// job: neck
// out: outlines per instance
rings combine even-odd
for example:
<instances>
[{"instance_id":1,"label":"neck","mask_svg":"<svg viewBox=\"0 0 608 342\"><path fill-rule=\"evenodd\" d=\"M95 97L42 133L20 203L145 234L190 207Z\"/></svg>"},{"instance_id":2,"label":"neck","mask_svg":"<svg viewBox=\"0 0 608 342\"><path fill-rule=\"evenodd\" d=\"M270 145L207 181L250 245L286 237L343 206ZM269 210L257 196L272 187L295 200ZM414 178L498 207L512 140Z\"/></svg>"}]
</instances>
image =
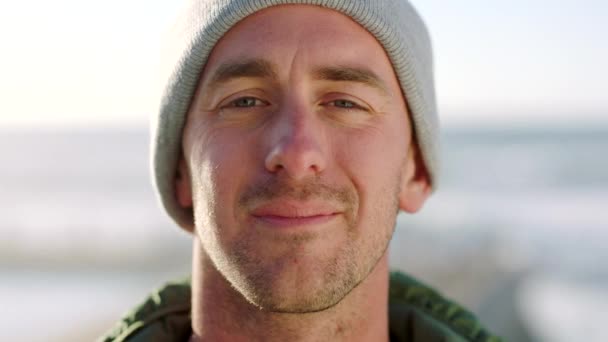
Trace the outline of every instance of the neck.
<instances>
[{"instance_id":1,"label":"neck","mask_svg":"<svg viewBox=\"0 0 608 342\"><path fill-rule=\"evenodd\" d=\"M202 248L199 239L194 237L192 288L192 324L193 334L190 341L317 341L321 340L342 341L388 341L388 260L387 253L383 256L368 277L337 304L331 308L318 312L301 314L268 312L260 309L251 304L227 282L225 278L219 273Z\"/></svg>"}]
</instances>

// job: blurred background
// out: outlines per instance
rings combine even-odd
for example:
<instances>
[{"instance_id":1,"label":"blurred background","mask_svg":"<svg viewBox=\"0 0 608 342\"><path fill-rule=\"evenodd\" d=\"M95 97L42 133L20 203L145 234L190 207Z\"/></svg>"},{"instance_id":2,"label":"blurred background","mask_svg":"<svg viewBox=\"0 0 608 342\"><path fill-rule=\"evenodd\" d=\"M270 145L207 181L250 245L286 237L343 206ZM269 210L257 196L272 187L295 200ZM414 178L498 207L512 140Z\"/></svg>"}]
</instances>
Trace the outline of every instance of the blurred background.
<instances>
[{"instance_id":1,"label":"blurred background","mask_svg":"<svg viewBox=\"0 0 608 342\"><path fill-rule=\"evenodd\" d=\"M606 81L608 77L608 3L604 1L511 1L507 2L426 0L414 2L430 28L435 48L437 89L443 128L443 177L441 186L419 215L400 215L390 254L392 267L406 271L442 290L448 296L470 307L489 328L511 341L608 341L608 333L601 327L608 319L608 158L608 100ZM150 183L148 163L148 118L157 108L160 39L178 8L179 1L34 1L0 3L0 341L90 341L108 329L122 314L163 282L190 273L190 237L178 229L160 210Z\"/></svg>"}]
</instances>

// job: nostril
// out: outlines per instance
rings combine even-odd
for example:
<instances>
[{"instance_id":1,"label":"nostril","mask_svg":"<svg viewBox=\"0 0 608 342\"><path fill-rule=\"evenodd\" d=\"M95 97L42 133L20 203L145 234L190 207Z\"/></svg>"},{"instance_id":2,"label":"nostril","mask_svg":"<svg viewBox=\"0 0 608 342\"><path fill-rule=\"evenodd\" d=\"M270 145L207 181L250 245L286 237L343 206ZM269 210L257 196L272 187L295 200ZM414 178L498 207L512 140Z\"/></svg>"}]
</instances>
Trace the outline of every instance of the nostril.
<instances>
[{"instance_id":1,"label":"nostril","mask_svg":"<svg viewBox=\"0 0 608 342\"><path fill-rule=\"evenodd\" d=\"M325 157L322 149L320 145L302 141L298 142L292 141L276 145L268 155L265 161L265 167L270 172L282 172L287 173L289 177L297 179L320 173L323 169L325 165Z\"/></svg>"},{"instance_id":2,"label":"nostril","mask_svg":"<svg viewBox=\"0 0 608 342\"><path fill-rule=\"evenodd\" d=\"M270 172L282 172L287 174L286 176L297 179L322 172L326 164L324 151L327 147L328 140L326 139L321 121L304 108L300 110L284 108L274 125L270 126L266 139L268 150L265 162L266 169Z\"/></svg>"}]
</instances>

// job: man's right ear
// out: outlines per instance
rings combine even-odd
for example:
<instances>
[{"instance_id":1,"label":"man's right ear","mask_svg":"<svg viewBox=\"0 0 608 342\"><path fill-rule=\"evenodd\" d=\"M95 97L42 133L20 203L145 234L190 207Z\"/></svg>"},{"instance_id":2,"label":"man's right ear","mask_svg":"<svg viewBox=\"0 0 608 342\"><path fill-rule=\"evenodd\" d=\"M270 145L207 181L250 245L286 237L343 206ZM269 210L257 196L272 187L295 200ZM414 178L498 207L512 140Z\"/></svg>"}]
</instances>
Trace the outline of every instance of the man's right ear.
<instances>
[{"instance_id":1,"label":"man's right ear","mask_svg":"<svg viewBox=\"0 0 608 342\"><path fill-rule=\"evenodd\" d=\"M188 167L182 155L179 160L176 172L175 185L175 195L179 205L184 208L192 208L193 204L192 197L192 192L191 181Z\"/></svg>"}]
</instances>

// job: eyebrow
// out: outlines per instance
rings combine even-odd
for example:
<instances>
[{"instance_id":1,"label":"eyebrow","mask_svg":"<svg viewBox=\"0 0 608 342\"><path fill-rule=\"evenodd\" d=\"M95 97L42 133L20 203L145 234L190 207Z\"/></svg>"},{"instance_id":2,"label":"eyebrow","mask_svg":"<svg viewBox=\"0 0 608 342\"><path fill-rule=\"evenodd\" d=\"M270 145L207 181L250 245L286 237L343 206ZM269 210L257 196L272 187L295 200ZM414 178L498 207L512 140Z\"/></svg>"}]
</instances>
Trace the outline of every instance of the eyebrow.
<instances>
[{"instance_id":1,"label":"eyebrow","mask_svg":"<svg viewBox=\"0 0 608 342\"><path fill-rule=\"evenodd\" d=\"M369 70L360 68L341 66L334 67L333 65L329 67L323 67L316 69L313 73L314 78L320 80L324 80L340 82L353 82L358 83L375 88L386 94L389 94L388 89L384 81L373 72Z\"/></svg>"},{"instance_id":2,"label":"eyebrow","mask_svg":"<svg viewBox=\"0 0 608 342\"><path fill-rule=\"evenodd\" d=\"M274 66L268 61L261 59L251 59L247 60L234 62L226 62L220 65L213 74L213 75L209 84L212 87L225 82L238 78L266 78L277 79L277 75Z\"/></svg>"},{"instance_id":3,"label":"eyebrow","mask_svg":"<svg viewBox=\"0 0 608 342\"><path fill-rule=\"evenodd\" d=\"M213 87L237 78L261 78L278 79L274 64L264 59L249 59L241 61L231 61L221 64L212 75L209 87ZM385 94L390 94L386 85L374 72L366 69L344 66L328 66L316 68L313 72L313 79L340 82L351 82L360 83L377 89L381 91Z\"/></svg>"}]
</instances>

